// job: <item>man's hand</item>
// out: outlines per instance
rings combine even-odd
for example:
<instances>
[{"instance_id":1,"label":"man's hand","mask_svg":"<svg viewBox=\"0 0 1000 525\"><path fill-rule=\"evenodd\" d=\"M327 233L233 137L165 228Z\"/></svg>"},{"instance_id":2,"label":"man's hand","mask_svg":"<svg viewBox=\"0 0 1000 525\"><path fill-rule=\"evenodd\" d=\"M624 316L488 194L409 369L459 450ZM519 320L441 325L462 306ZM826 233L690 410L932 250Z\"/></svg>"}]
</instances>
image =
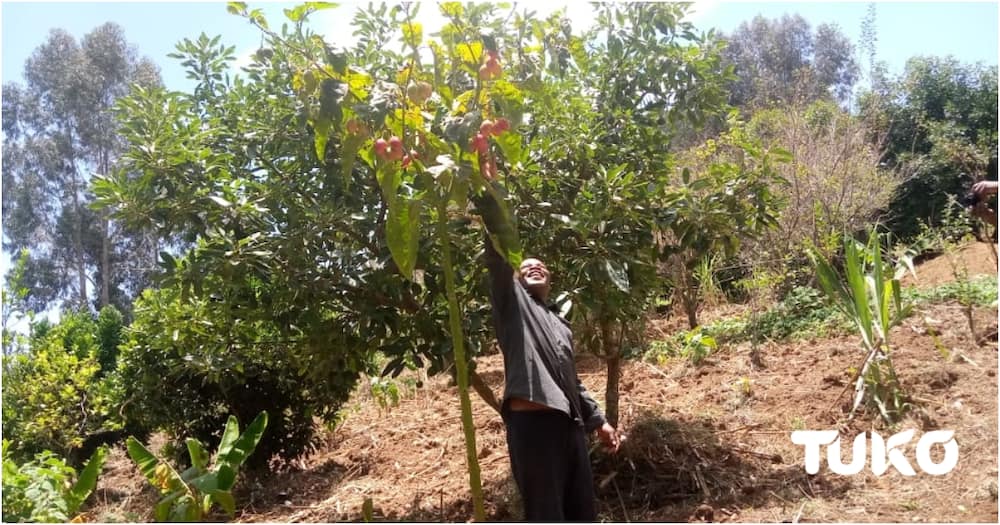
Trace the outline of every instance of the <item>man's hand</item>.
<instances>
[{"instance_id":1,"label":"man's hand","mask_svg":"<svg viewBox=\"0 0 1000 525\"><path fill-rule=\"evenodd\" d=\"M986 195L998 193L998 181L981 181L976 183L972 186L972 190L975 194L981 198Z\"/></svg>"},{"instance_id":2,"label":"man's hand","mask_svg":"<svg viewBox=\"0 0 1000 525\"><path fill-rule=\"evenodd\" d=\"M619 437L616 429L606 422L597 431L598 436L608 452L614 453L617 452L622 441L624 441L624 436Z\"/></svg>"}]
</instances>

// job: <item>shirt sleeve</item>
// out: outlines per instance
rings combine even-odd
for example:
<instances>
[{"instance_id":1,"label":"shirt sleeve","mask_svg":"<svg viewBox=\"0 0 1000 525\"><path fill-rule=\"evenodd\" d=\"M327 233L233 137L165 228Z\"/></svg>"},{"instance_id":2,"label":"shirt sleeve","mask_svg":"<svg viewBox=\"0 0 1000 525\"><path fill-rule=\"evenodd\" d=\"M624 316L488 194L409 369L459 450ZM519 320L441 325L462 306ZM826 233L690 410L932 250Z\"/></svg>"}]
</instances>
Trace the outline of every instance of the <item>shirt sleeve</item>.
<instances>
[{"instance_id":1,"label":"shirt sleeve","mask_svg":"<svg viewBox=\"0 0 1000 525\"><path fill-rule=\"evenodd\" d=\"M485 235L485 261L489 273L491 294L495 308L502 312L508 309L516 300L515 296L514 271L510 265L496 250L490 237Z\"/></svg>"},{"instance_id":2,"label":"shirt sleeve","mask_svg":"<svg viewBox=\"0 0 1000 525\"><path fill-rule=\"evenodd\" d=\"M577 384L580 400L581 415L585 428L588 433L593 431L602 426L607 421L595 400L591 396L584 386L581 381L577 377Z\"/></svg>"}]
</instances>

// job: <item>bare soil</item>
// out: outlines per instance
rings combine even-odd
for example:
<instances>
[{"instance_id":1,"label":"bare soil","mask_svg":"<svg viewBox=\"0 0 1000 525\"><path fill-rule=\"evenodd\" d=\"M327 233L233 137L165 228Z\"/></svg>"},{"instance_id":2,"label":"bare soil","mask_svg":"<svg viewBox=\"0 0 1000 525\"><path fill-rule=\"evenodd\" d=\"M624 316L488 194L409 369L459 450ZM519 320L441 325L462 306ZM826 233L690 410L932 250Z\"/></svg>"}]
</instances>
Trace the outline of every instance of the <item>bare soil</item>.
<instances>
[{"instance_id":1,"label":"bare soil","mask_svg":"<svg viewBox=\"0 0 1000 525\"><path fill-rule=\"evenodd\" d=\"M893 429L885 428L869 413L847 421L852 392L843 393L852 371L864 359L855 335L770 344L763 349L765 369L751 370L746 344L721 348L698 367L677 359L662 366L640 361L626 362L622 376L620 428L629 435L618 455L609 456L595 447L592 456L602 521L830 522L998 522L997 307L974 309L977 331L994 331L989 339L978 344L958 303L926 305L891 333L893 363L915 410ZM237 490L237 522L312 522L361 521L364 502L370 498L375 521L468 521L472 516L457 393L446 377L424 379L423 388L407 387L398 405L382 411L363 384L345 407L345 419L336 429L323 431L325 442L317 452L272 474L244 476ZM804 473L802 447L790 443L792 429L838 429L849 443L857 433L874 430L884 437L913 428L917 436L904 452L916 469L913 449L919 436L932 429L953 430L961 451L958 466L945 476L904 476L892 469L879 478L867 470L851 478L833 474L824 466L816 476ZM511 478L502 420L495 412L473 394L473 406L487 515L491 521L520 520L518 494ZM120 448L109 460L96 497L85 518L98 521L149 521L156 497ZM920 264L916 286L939 284L954 277L944 256ZM602 362L583 356L578 364L582 380L601 402L605 375ZM997 272L987 246L978 243L961 251L972 275ZM497 393L502 389L503 371L499 354L478 359L480 374ZM731 315L736 309L725 305L706 315ZM651 329L672 325L674 320L660 320Z\"/></svg>"}]
</instances>

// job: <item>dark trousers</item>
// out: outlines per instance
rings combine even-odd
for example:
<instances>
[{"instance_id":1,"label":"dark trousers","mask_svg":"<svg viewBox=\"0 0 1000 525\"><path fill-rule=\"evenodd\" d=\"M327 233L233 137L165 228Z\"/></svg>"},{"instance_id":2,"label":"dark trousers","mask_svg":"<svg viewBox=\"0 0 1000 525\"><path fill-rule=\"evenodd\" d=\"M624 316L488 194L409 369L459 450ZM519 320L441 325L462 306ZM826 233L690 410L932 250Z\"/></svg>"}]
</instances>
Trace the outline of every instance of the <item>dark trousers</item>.
<instances>
[{"instance_id":1,"label":"dark trousers","mask_svg":"<svg viewBox=\"0 0 1000 525\"><path fill-rule=\"evenodd\" d=\"M505 411L507 438L513 476L519 489L523 501L526 520L531 522L554 521L596 521L595 495L586 437L582 428L563 413L555 410L529 411Z\"/></svg>"}]
</instances>

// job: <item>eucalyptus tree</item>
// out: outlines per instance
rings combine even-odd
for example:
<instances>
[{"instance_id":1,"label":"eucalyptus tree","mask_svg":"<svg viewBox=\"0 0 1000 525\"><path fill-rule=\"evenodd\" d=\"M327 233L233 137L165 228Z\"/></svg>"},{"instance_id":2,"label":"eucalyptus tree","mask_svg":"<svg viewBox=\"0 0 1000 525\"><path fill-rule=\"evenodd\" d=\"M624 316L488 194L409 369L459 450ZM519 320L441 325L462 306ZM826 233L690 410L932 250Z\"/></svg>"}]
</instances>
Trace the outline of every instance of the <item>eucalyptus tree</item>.
<instances>
[{"instance_id":1,"label":"eucalyptus tree","mask_svg":"<svg viewBox=\"0 0 1000 525\"><path fill-rule=\"evenodd\" d=\"M43 44L34 51L25 64L24 84L10 83L3 85L3 132L5 137L3 179L4 250L16 252L26 248L30 254L22 280L29 286L29 303L34 310L43 310L64 298L78 308L89 308L92 292L98 309L111 303L128 312L132 296L143 284L144 268L125 261L137 261L136 247L145 244L145 237L114 225L104 213L90 210L89 180L93 174L108 174L114 167L124 146L110 110L116 100L128 93L132 83L149 86L160 84L158 69L149 59L139 57L135 48L127 43L122 28L109 22L86 34L79 42L65 30L54 29Z\"/></svg>"},{"instance_id":2,"label":"eucalyptus tree","mask_svg":"<svg viewBox=\"0 0 1000 525\"><path fill-rule=\"evenodd\" d=\"M859 73L852 43L836 25L821 24L813 30L807 21L799 15L786 15L771 20L759 15L737 27L731 34L725 36L727 44L724 54L726 62L735 68L736 80L730 87L730 103L741 108L769 107L786 103L806 104L820 98L828 98L847 103Z\"/></svg>"}]
</instances>

